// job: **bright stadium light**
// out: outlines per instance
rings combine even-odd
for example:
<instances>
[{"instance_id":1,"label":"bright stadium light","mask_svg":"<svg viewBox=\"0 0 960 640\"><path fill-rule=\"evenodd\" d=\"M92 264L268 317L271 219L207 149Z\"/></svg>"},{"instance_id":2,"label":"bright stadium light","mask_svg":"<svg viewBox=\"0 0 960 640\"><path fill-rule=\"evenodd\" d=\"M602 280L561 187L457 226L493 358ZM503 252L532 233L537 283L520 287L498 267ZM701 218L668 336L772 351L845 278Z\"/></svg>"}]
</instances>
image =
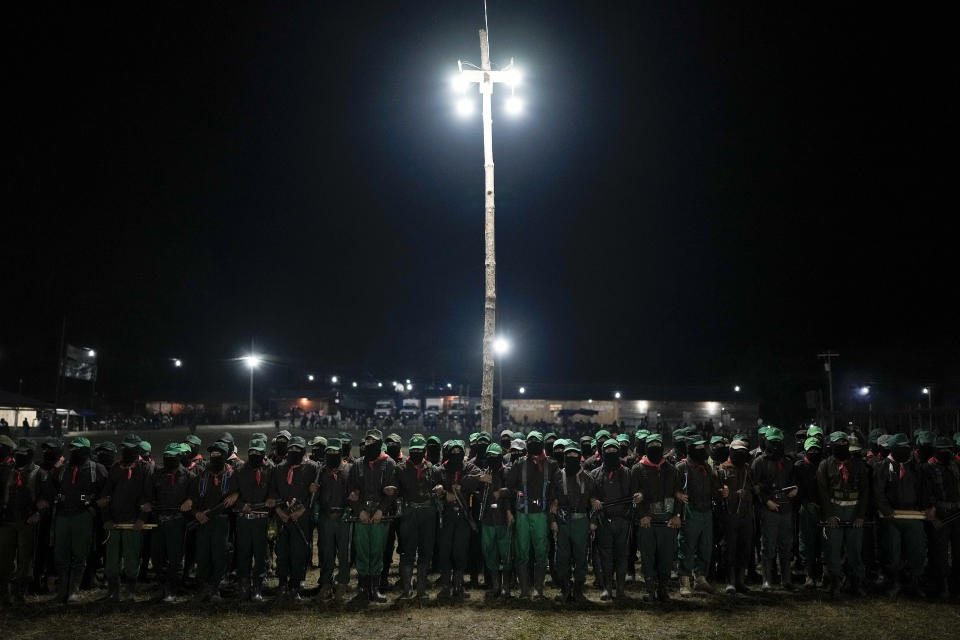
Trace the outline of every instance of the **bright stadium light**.
<instances>
[{"instance_id":1,"label":"bright stadium light","mask_svg":"<svg viewBox=\"0 0 960 640\"><path fill-rule=\"evenodd\" d=\"M930 394L930 390L929 387L924 387L922 390L922 394L924 395L928 395Z\"/></svg>"},{"instance_id":2,"label":"bright stadium light","mask_svg":"<svg viewBox=\"0 0 960 640\"><path fill-rule=\"evenodd\" d=\"M522 394L525 394L525 387L520 386L522 387L519 388L519 392L522 396Z\"/></svg>"},{"instance_id":3,"label":"bright stadium light","mask_svg":"<svg viewBox=\"0 0 960 640\"><path fill-rule=\"evenodd\" d=\"M449 381L446 385L447 389L452 389L452 383L449 383Z\"/></svg>"},{"instance_id":4,"label":"bright stadium light","mask_svg":"<svg viewBox=\"0 0 960 640\"><path fill-rule=\"evenodd\" d=\"M382 382L378 382L377 384L378 388L382 388L383 387L383 383Z\"/></svg>"},{"instance_id":5,"label":"bright stadium light","mask_svg":"<svg viewBox=\"0 0 960 640\"><path fill-rule=\"evenodd\" d=\"M464 117L471 115L474 111L474 101L469 98L465 97L460 99L456 103L456 111L459 116Z\"/></svg>"},{"instance_id":6,"label":"bright stadium light","mask_svg":"<svg viewBox=\"0 0 960 640\"><path fill-rule=\"evenodd\" d=\"M494 340L493 344L493 348L496 355L505 355L510 351L511 347L510 341L503 337L499 337Z\"/></svg>"},{"instance_id":7,"label":"bright stadium light","mask_svg":"<svg viewBox=\"0 0 960 640\"><path fill-rule=\"evenodd\" d=\"M735 385L734 388L734 392L740 393L741 388L739 385Z\"/></svg>"},{"instance_id":8,"label":"bright stadium light","mask_svg":"<svg viewBox=\"0 0 960 640\"><path fill-rule=\"evenodd\" d=\"M331 383L333 384L337 384L338 382L338 377L335 375L331 377Z\"/></svg>"},{"instance_id":9,"label":"bright stadium light","mask_svg":"<svg viewBox=\"0 0 960 640\"><path fill-rule=\"evenodd\" d=\"M261 363L261 359L258 355L250 354L251 355L244 356L243 359L247 367L252 370L258 367Z\"/></svg>"},{"instance_id":10,"label":"bright stadium light","mask_svg":"<svg viewBox=\"0 0 960 640\"><path fill-rule=\"evenodd\" d=\"M352 387L355 388L359 387L358 386L358 383L355 381L352 382Z\"/></svg>"},{"instance_id":11,"label":"bright stadium light","mask_svg":"<svg viewBox=\"0 0 960 640\"><path fill-rule=\"evenodd\" d=\"M315 376L312 374L308 374L307 377L308 381L312 382L313 381L315 380Z\"/></svg>"},{"instance_id":12,"label":"bright stadium light","mask_svg":"<svg viewBox=\"0 0 960 640\"><path fill-rule=\"evenodd\" d=\"M505 109L508 114L516 116L521 114L524 108L524 104L522 100L516 96L512 96L505 101Z\"/></svg>"},{"instance_id":13,"label":"bright stadium light","mask_svg":"<svg viewBox=\"0 0 960 640\"><path fill-rule=\"evenodd\" d=\"M91 349L89 349L87 353L88 357L92 357L91 358L96 356L96 354L95 350Z\"/></svg>"},{"instance_id":14,"label":"bright stadium light","mask_svg":"<svg viewBox=\"0 0 960 640\"><path fill-rule=\"evenodd\" d=\"M614 394L614 398L616 399L620 399L621 397L621 392L617 391Z\"/></svg>"},{"instance_id":15,"label":"bright stadium light","mask_svg":"<svg viewBox=\"0 0 960 640\"><path fill-rule=\"evenodd\" d=\"M869 394L870 392L870 387L868 386L864 386L859 389L859 393L861 396L865 396Z\"/></svg>"},{"instance_id":16,"label":"bright stadium light","mask_svg":"<svg viewBox=\"0 0 960 640\"><path fill-rule=\"evenodd\" d=\"M413 387L413 385L409 383L406 384L406 389L407 391L411 391Z\"/></svg>"},{"instance_id":17,"label":"bright stadium light","mask_svg":"<svg viewBox=\"0 0 960 640\"><path fill-rule=\"evenodd\" d=\"M183 362L179 359L174 359L173 362L174 367L178 368L182 367Z\"/></svg>"}]
</instances>

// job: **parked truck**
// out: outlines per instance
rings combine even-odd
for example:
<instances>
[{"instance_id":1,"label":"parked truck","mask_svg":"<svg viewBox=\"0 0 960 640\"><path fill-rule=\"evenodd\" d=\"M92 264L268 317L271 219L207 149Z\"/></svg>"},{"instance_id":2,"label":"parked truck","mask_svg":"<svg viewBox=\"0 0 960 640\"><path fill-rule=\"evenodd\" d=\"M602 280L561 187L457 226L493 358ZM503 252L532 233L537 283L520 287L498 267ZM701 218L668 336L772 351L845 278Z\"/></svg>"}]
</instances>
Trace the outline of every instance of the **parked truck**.
<instances>
[{"instance_id":1,"label":"parked truck","mask_svg":"<svg viewBox=\"0 0 960 640\"><path fill-rule=\"evenodd\" d=\"M376 401L375 405L374 414L374 419L381 419L381 420L394 417L396 408L394 400L389 398L385 398Z\"/></svg>"},{"instance_id":2,"label":"parked truck","mask_svg":"<svg viewBox=\"0 0 960 640\"><path fill-rule=\"evenodd\" d=\"M403 420L414 420L418 418L420 414L420 398L406 398L403 399L400 411L400 418Z\"/></svg>"}]
</instances>

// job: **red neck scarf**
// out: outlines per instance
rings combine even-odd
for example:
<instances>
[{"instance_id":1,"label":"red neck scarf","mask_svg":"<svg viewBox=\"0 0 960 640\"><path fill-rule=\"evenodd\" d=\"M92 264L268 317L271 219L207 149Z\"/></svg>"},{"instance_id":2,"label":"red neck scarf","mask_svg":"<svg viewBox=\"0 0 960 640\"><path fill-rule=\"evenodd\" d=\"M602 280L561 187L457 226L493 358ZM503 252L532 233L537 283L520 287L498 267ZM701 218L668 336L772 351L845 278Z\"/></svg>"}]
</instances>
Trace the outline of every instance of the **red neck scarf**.
<instances>
[{"instance_id":1,"label":"red neck scarf","mask_svg":"<svg viewBox=\"0 0 960 640\"><path fill-rule=\"evenodd\" d=\"M19 488L23 486L22 475L22 471L19 469L17 470L16 487Z\"/></svg>"},{"instance_id":2,"label":"red neck scarf","mask_svg":"<svg viewBox=\"0 0 960 640\"><path fill-rule=\"evenodd\" d=\"M659 463L654 463L650 461L646 455L641 458L640 463L647 467L656 468L659 472L663 466L667 462L666 458L662 458Z\"/></svg>"},{"instance_id":3,"label":"red neck scarf","mask_svg":"<svg viewBox=\"0 0 960 640\"><path fill-rule=\"evenodd\" d=\"M695 461L691 460L688 455L684 460L688 465L701 470L703 475L707 477L708 473L706 466L700 464Z\"/></svg>"},{"instance_id":4,"label":"red neck scarf","mask_svg":"<svg viewBox=\"0 0 960 640\"><path fill-rule=\"evenodd\" d=\"M902 479L904 478L907 472L906 463L899 463L893 458L892 453L888 455L888 459L892 461L894 465L899 465L899 478Z\"/></svg>"},{"instance_id":5,"label":"red neck scarf","mask_svg":"<svg viewBox=\"0 0 960 640\"><path fill-rule=\"evenodd\" d=\"M130 480L132 477L132 470L136 465L136 464L143 459L139 455L137 460L128 465L118 464L121 469L127 470L127 480Z\"/></svg>"},{"instance_id":6,"label":"red neck scarf","mask_svg":"<svg viewBox=\"0 0 960 640\"><path fill-rule=\"evenodd\" d=\"M294 470L300 467L302 465L298 464L299 465L293 465L289 466L286 479L288 485L291 485L293 480ZM259 482L259 476L258 478L258 484ZM258 473L259 475L259 470Z\"/></svg>"},{"instance_id":7,"label":"red neck scarf","mask_svg":"<svg viewBox=\"0 0 960 640\"><path fill-rule=\"evenodd\" d=\"M369 468L372 469L375 463L379 461L383 460L389 457L386 453L382 452L381 452L379 456L375 459L367 463Z\"/></svg>"},{"instance_id":8,"label":"red neck scarf","mask_svg":"<svg viewBox=\"0 0 960 640\"><path fill-rule=\"evenodd\" d=\"M844 483L848 483L850 474L847 466L845 462L840 462L837 467L841 474Z\"/></svg>"}]
</instances>

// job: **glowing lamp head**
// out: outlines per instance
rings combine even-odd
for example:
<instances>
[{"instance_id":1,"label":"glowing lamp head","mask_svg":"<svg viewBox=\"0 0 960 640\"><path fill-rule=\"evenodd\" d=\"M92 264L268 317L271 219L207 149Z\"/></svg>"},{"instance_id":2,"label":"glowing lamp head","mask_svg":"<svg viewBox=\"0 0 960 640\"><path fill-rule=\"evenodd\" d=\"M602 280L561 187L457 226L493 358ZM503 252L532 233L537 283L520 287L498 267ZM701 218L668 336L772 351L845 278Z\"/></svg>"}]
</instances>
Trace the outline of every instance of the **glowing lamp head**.
<instances>
[{"instance_id":1,"label":"glowing lamp head","mask_svg":"<svg viewBox=\"0 0 960 640\"><path fill-rule=\"evenodd\" d=\"M930 390L929 387L925 387L921 390L924 395L928 395L930 394Z\"/></svg>"},{"instance_id":2,"label":"glowing lamp head","mask_svg":"<svg viewBox=\"0 0 960 640\"><path fill-rule=\"evenodd\" d=\"M493 341L493 347L495 354L500 355L504 355L509 352L511 347L510 342L506 338L498 337Z\"/></svg>"},{"instance_id":3,"label":"glowing lamp head","mask_svg":"<svg viewBox=\"0 0 960 640\"><path fill-rule=\"evenodd\" d=\"M92 357L91 358L96 356L96 354L95 350L91 349L90 348L87 352L88 357Z\"/></svg>"},{"instance_id":4,"label":"glowing lamp head","mask_svg":"<svg viewBox=\"0 0 960 640\"><path fill-rule=\"evenodd\" d=\"M505 103L505 109L508 114L515 116L522 114L524 108L524 104L522 100L515 96L510 96Z\"/></svg>"},{"instance_id":5,"label":"glowing lamp head","mask_svg":"<svg viewBox=\"0 0 960 640\"><path fill-rule=\"evenodd\" d=\"M254 369L258 367L261 362L261 358L255 354L251 354L244 357L243 359L246 365L250 369Z\"/></svg>"},{"instance_id":6,"label":"glowing lamp head","mask_svg":"<svg viewBox=\"0 0 960 640\"><path fill-rule=\"evenodd\" d=\"M335 375L331 377L331 383L333 384L337 384L338 382L338 376Z\"/></svg>"},{"instance_id":7,"label":"glowing lamp head","mask_svg":"<svg viewBox=\"0 0 960 640\"><path fill-rule=\"evenodd\" d=\"M308 381L312 382L313 381L315 380L315 376L312 374L308 374L307 377Z\"/></svg>"},{"instance_id":8,"label":"glowing lamp head","mask_svg":"<svg viewBox=\"0 0 960 640\"><path fill-rule=\"evenodd\" d=\"M859 394L862 396L867 396L870 392L870 387L868 386L864 386L859 389Z\"/></svg>"},{"instance_id":9,"label":"glowing lamp head","mask_svg":"<svg viewBox=\"0 0 960 640\"><path fill-rule=\"evenodd\" d=\"M741 388L739 385L735 385L734 387L734 391L738 393L740 392Z\"/></svg>"},{"instance_id":10,"label":"glowing lamp head","mask_svg":"<svg viewBox=\"0 0 960 640\"><path fill-rule=\"evenodd\" d=\"M519 390L520 395L525 394L525 387L520 387Z\"/></svg>"},{"instance_id":11,"label":"glowing lamp head","mask_svg":"<svg viewBox=\"0 0 960 640\"><path fill-rule=\"evenodd\" d=\"M621 397L621 392L617 391L614 394L614 398L616 399L620 399Z\"/></svg>"},{"instance_id":12,"label":"glowing lamp head","mask_svg":"<svg viewBox=\"0 0 960 640\"><path fill-rule=\"evenodd\" d=\"M173 363L175 368L176 367L178 368L182 367L182 361L179 359L174 359Z\"/></svg>"},{"instance_id":13,"label":"glowing lamp head","mask_svg":"<svg viewBox=\"0 0 960 640\"><path fill-rule=\"evenodd\" d=\"M357 388L358 384L355 380L354 382L353 380L352 385L353 388Z\"/></svg>"},{"instance_id":14,"label":"glowing lamp head","mask_svg":"<svg viewBox=\"0 0 960 640\"><path fill-rule=\"evenodd\" d=\"M474 101L466 97L462 97L456 103L456 111L459 116L464 117L471 115L474 111Z\"/></svg>"}]
</instances>

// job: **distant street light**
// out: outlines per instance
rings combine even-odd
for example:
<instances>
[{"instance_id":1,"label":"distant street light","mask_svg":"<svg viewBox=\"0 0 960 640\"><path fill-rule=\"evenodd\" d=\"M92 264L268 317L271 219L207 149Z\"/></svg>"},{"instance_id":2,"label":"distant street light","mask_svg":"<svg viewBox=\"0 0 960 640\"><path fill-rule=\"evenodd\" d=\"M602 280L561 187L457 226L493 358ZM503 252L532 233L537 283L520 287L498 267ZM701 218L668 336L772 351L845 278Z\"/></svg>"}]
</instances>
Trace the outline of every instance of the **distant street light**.
<instances>
[{"instance_id":1,"label":"distant street light","mask_svg":"<svg viewBox=\"0 0 960 640\"><path fill-rule=\"evenodd\" d=\"M922 388L922 394L927 396L928 402L928 409L930 422L930 426L933 427L932 401L932 387L928 386Z\"/></svg>"},{"instance_id":2,"label":"distant street light","mask_svg":"<svg viewBox=\"0 0 960 640\"><path fill-rule=\"evenodd\" d=\"M353 388L357 388L358 384L355 380L354 382L353 380L352 385Z\"/></svg>"},{"instance_id":3,"label":"distant street light","mask_svg":"<svg viewBox=\"0 0 960 640\"><path fill-rule=\"evenodd\" d=\"M331 383L333 384L337 384L338 382L338 377L335 375L331 377Z\"/></svg>"},{"instance_id":4,"label":"distant street light","mask_svg":"<svg viewBox=\"0 0 960 640\"><path fill-rule=\"evenodd\" d=\"M621 392L617 391L614 394L614 398L616 399L620 399L621 397Z\"/></svg>"},{"instance_id":5,"label":"distant street light","mask_svg":"<svg viewBox=\"0 0 960 640\"><path fill-rule=\"evenodd\" d=\"M500 416L500 421L501 429L504 422L503 393L504 365L504 361L502 357L509 353L512 344L505 337L496 337L493 342L493 351L498 356L496 362L499 366L500 376L499 394ZM482 413L482 401L481 403L481 415Z\"/></svg>"},{"instance_id":6,"label":"distant street light","mask_svg":"<svg viewBox=\"0 0 960 640\"><path fill-rule=\"evenodd\" d=\"M406 389L407 391L411 391L413 387L412 384L408 383L407 385L406 383Z\"/></svg>"},{"instance_id":7,"label":"distant street light","mask_svg":"<svg viewBox=\"0 0 960 640\"><path fill-rule=\"evenodd\" d=\"M96 356L96 354L95 350L91 349L89 349L87 353L88 357L92 357L91 358Z\"/></svg>"},{"instance_id":8,"label":"distant street light","mask_svg":"<svg viewBox=\"0 0 960 640\"><path fill-rule=\"evenodd\" d=\"M308 374L307 377L308 381L312 382L315 380L315 376L312 374Z\"/></svg>"},{"instance_id":9,"label":"distant street light","mask_svg":"<svg viewBox=\"0 0 960 640\"><path fill-rule=\"evenodd\" d=\"M242 358L244 361L250 372L249 397L249 409L248 420L251 424L253 421L253 393L254 371L259 365L261 362L261 358L257 355L252 353Z\"/></svg>"},{"instance_id":10,"label":"distant street light","mask_svg":"<svg viewBox=\"0 0 960 640\"><path fill-rule=\"evenodd\" d=\"M513 60L502 69L493 69L490 58L487 24L479 32L481 56L480 68L470 64L465 70L463 62L458 61L459 77L454 86L457 91L462 92L477 83L482 100L482 117L485 183L485 222L484 227L485 249L484 274L485 281L484 298L484 317L482 351L481 417L481 432L492 433L493 427L494 361L492 348L496 329L496 279L494 167L492 145L492 95L495 82L511 84L511 99L506 106L509 113L520 113L523 104L513 97L513 89L521 78L513 66ZM474 100L465 96L457 101L457 111L462 117L471 114L474 108Z\"/></svg>"},{"instance_id":11,"label":"distant street light","mask_svg":"<svg viewBox=\"0 0 960 640\"><path fill-rule=\"evenodd\" d=\"M525 387L520 386L522 387L519 388L519 392L522 396L522 394L525 394Z\"/></svg>"},{"instance_id":12,"label":"distant street light","mask_svg":"<svg viewBox=\"0 0 960 640\"><path fill-rule=\"evenodd\" d=\"M734 391L738 393L741 391L741 387L739 385L735 385L734 387Z\"/></svg>"},{"instance_id":13,"label":"distant street light","mask_svg":"<svg viewBox=\"0 0 960 640\"><path fill-rule=\"evenodd\" d=\"M446 385L447 389L452 389L452 383L448 382Z\"/></svg>"},{"instance_id":14,"label":"distant street light","mask_svg":"<svg viewBox=\"0 0 960 640\"><path fill-rule=\"evenodd\" d=\"M928 387L924 387L921 392L925 395L929 395L930 394L930 390Z\"/></svg>"},{"instance_id":15,"label":"distant street light","mask_svg":"<svg viewBox=\"0 0 960 640\"><path fill-rule=\"evenodd\" d=\"M405 379L405 383L408 385L411 384L411 379Z\"/></svg>"},{"instance_id":16,"label":"distant street light","mask_svg":"<svg viewBox=\"0 0 960 640\"><path fill-rule=\"evenodd\" d=\"M174 359L173 362L174 367L178 368L182 367L183 362L179 359Z\"/></svg>"},{"instance_id":17,"label":"distant street light","mask_svg":"<svg viewBox=\"0 0 960 640\"><path fill-rule=\"evenodd\" d=\"M862 396L867 396L870 392L870 387L868 386L862 386L859 390L859 394Z\"/></svg>"},{"instance_id":18,"label":"distant street light","mask_svg":"<svg viewBox=\"0 0 960 640\"><path fill-rule=\"evenodd\" d=\"M383 383L382 382L378 382L377 384L378 388L382 388L383 387Z\"/></svg>"}]
</instances>

